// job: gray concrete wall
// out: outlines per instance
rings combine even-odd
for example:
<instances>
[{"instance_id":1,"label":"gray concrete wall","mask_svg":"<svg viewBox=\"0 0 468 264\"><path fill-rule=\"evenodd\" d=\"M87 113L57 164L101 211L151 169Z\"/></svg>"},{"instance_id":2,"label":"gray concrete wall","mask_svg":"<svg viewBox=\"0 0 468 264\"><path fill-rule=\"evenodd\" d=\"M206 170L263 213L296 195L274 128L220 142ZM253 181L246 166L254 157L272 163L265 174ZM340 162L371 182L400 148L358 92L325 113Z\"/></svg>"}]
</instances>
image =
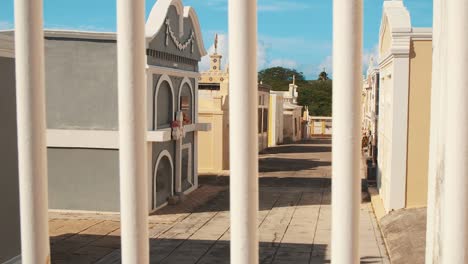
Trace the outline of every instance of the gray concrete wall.
<instances>
[{"instance_id":1,"label":"gray concrete wall","mask_svg":"<svg viewBox=\"0 0 468 264\"><path fill-rule=\"evenodd\" d=\"M90 149L78 149L48 148L49 192L49 209L56 209L78 210L97 211L106 211L119 212L119 150Z\"/></svg>"},{"instance_id":2,"label":"gray concrete wall","mask_svg":"<svg viewBox=\"0 0 468 264\"><path fill-rule=\"evenodd\" d=\"M47 99L47 128L52 129L77 129L118 130L117 63L116 44L114 40L95 40L47 37L45 43L45 51Z\"/></svg>"},{"instance_id":3,"label":"gray concrete wall","mask_svg":"<svg viewBox=\"0 0 468 264\"><path fill-rule=\"evenodd\" d=\"M15 70L14 59L0 57L0 81L1 79L0 90L1 94L0 99L0 117L2 121L2 125L0 131L0 167L2 171L0 175L0 210L1 214L0 229L0 264L21 254L20 235L19 198L17 148L16 106L15 75Z\"/></svg>"}]
</instances>

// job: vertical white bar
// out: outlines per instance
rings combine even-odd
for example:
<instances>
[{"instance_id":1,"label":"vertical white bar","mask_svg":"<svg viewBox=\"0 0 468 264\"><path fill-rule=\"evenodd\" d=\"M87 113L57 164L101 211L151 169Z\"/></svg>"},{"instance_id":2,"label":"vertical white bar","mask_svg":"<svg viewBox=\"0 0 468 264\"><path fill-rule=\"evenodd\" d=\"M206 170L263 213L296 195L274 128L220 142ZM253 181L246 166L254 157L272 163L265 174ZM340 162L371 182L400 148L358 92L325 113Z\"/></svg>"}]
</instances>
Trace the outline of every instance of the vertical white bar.
<instances>
[{"instance_id":1,"label":"vertical white bar","mask_svg":"<svg viewBox=\"0 0 468 264\"><path fill-rule=\"evenodd\" d=\"M120 192L121 216L122 263L127 264L137 263L142 264L149 263L148 217L147 174L147 154L146 133L147 123L146 109L145 46L145 0L117 0L117 30L118 69L119 130L120 144Z\"/></svg>"},{"instance_id":2,"label":"vertical white bar","mask_svg":"<svg viewBox=\"0 0 468 264\"><path fill-rule=\"evenodd\" d=\"M445 2L447 10L446 20L447 44L446 87L447 91L446 102L447 116L447 124L452 124L446 132L445 144L445 172L443 208L443 230L442 263L451 264L468 263L468 147L468 77L467 73L468 65L468 0L451 0Z\"/></svg>"},{"instance_id":3,"label":"vertical white bar","mask_svg":"<svg viewBox=\"0 0 468 264\"><path fill-rule=\"evenodd\" d=\"M194 148L193 152L194 158L194 162L193 181L195 188L198 188L198 157L199 159L198 152L199 132L195 130L194 135ZM199 85L198 82L198 78L199 77L195 78L195 84L194 91L193 91L195 96L194 101L194 107L195 115L193 118L195 124L199 123L198 122L199 113L198 104L198 89Z\"/></svg>"},{"instance_id":4,"label":"vertical white bar","mask_svg":"<svg viewBox=\"0 0 468 264\"><path fill-rule=\"evenodd\" d=\"M230 69L229 101L230 109L229 113L230 123L230 144L231 148L230 155L230 206L231 228L231 263L253 264L259 261L258 233L257 226L258 204L258 122L257 56L257 0L229 0L229 47Z\"/></svg>"},{"instance_id":5,"label":"vertical white bar","mask_svg":"<svg viewBox=\"0 0 468 264\"><path fill-rule=\"evenodd\" d=\"M333 73L334 77L333 94L333 120L332 189L332 263L359 263L359 219L361 195L360 160L360 115L361 109L360 105L362 70L362 31L363 9L362 0L333 0Z\"/></svg>"},{"instance_id":6,"label":"vertical white bar","mask_svg":"<svg viewBox=\"0 0 468 264\"><path fill-rule=\"evenodd\" d=\"M20 198L21 232L22 263L50 263L50 253L48 231L48 188L47 165L45 101L44 52L43 17L43 0L15 0L15 42L17 101L18 151Z\"/></svg>"},{"instance_id":7,"label":"vertical white bar","mask_svg":"<svg viewBox=\"0 0 468 264\"><path fill-rule=\"evenodd\" d=\"M440 259L441 225L443 189L442 180L444 177L444 151L446 124L446 91L445 87L446 61L446 35L445 29L446 22L445 5L442 0L434 0L433 7L434 12L433 19L433 34L432 43L433 49L432 72L431 105L430 138L430 146L428 176L428 194L427 217L426 244L425 263L430 264L440 263Z\"/></svg>"}]
</instances>

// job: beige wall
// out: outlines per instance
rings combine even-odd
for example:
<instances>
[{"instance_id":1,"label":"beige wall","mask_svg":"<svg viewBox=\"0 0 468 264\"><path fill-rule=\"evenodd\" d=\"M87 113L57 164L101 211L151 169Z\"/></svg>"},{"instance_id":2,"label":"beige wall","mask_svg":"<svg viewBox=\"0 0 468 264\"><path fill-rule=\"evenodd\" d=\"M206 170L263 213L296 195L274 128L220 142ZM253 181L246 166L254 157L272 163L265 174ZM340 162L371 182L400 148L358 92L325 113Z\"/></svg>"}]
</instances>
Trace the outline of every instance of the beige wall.
<instances>
[{"instance_id":1,"label":"beige wall","mask_svg":"<svg viewBox=\"0 0 468 264\"><path fill-rule=\"evenodd\" d=\"M409 103L408 130L408 146L407 169L407 182L406 199L407 207L413 207L426 206L427 202L427 178L428 170L429 148L430 114L431 75L432 63L432 41L412 41L410 57L410 80Z\"/></svg>"},{"instance_id":2,"label":"beige wall","mask_svg":"<svg viewBox=\"0 0 468 264\"><path fill-rule=\"evenodd\" d=\"M199 141L198 156L198 169L200 174L226 174L229 170L229 124L228 85L226 78L220 85L220 91L199 90L199 123L211 123L211 130L199 132L198 143ZM267 131L258 134L259 152L268 146L268 122L264 123L262 120L261 125L266 124ZM269 91L259 90L259 96L262 96L262 100L258 100L263 104L258 107L268 109L269 107ZM263 117L268 120L268 113Z\"/></svg>"},{"instance_id":3,"label":"beige wall","mask_svg":"<svg viewBox=\"0 0 468 264\"><path fill-rule=\"evenodd\" d=\"M385 28L382 37L380 45L380 55L385 55L390 48L392 39L391 32L387 19L386 18L385 24Z\"/></svg>"},{"instance_id":4,"label":"beige wall","mask_svg":"<svg viewBox=\"0 0 468 264\"><path fill-rule=\"evenodd\" d=\"M207 131L199 132L199 146L198 150L199 162L199 173L220 173L229 169L229 146L228 142L229 138L226 117L228 113L218 112L199 112L199 123L211 123L211 131Z\"/></svg>"},{"instance_id":5,"label":"beige wall","mask_svg":"<svg viewBox=\"0 0 468 264\"><path fill-rule=\"evenodd\" d=\"M384 201L390 200L390 191L389 193L390 186L391 168L392 148L391 150L392 143L391 132L393 116L392 110L393 96L392 90L393 84L393 79L383 77L389 73L393 72L393 62L390 62L380 69L381 76L380 85L379 111L378 146L378 162L379 166L378 173L378 184L380 195Z\"/></svg>"}]
</instances>

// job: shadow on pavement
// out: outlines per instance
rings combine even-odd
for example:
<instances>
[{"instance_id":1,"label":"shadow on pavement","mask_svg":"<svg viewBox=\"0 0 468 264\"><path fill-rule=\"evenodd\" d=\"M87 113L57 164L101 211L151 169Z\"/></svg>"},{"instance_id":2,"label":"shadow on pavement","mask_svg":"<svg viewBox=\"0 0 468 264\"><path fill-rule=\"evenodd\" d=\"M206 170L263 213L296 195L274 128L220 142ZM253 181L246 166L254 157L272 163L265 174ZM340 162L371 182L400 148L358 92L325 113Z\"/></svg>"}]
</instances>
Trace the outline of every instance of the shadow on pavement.
<instances>
[{"instance_id":1,"label":"shadow on pavement","mask_svg":"<svg viewBox=\"0 0 468 264\"><path fill-rule=\"evenodd\" d=\"M272 148L267 149L262 151L262 154L271 154L290 153L312 153L327 152L331 152L332 149L331 146L317 146L303 145L301 144L306 144L309 142L302 142L297 144L291 145L285 145L279 146Z\"/></svg>"},{"instance_id":2,"label":"shadow on pavement","mask_svg":"<svg viewBox=\"0 0 468 264\"><path fill-rule=\"evenodd\" d=\"M117 263L121 263L121 245L120 236L102 235L67 234L51 238L51 257L52 263L65 263L69 264L80 263L101 263L106 264ZM202 240L155 238L151 238L149 242L150 248L150 263L169 263L179 264L202 263L229 263L230 253L230 242L226 240ZM314 245L310 244L289 244L269 243L261 242L259 246L259 263L272 263L272 261L277 261L283 263L309 263L310 258L315 261L311 263L328 263L324 256L327 250L327 245L319 244ZM320 256L312 256L312 253Z\"/></svg>"},{"instance_id":3,"label":"shadow on pavement","mask_svg":"<svg viewBox=\"0 0 468 264\"><path fill-rule=\"evenodd\" d=\"M78 264L93 263L108 264L121 263L121 245L120 236L102 235L66 234L62 236L51 237L51 259L52 263L63 264ZM227 240L202 240L155 238L151 238L149 242L150 248L150 263L187 264L193 264L198 263L202 264L213 263L230 263L230 242ZM259 263L292 263L296 264L305 263L330 263L329 257L326 257L328 249L327 244L297 244L260 242L259 247ZM381 263L383 259L379 256L366 256L361 258L361 263Z\"/></svg>"},{"instance_id":4,"label":"shadow on pavement","mask_svg":"<svg viewBox=\"0 0 468 264\"><path fill-rule=\"evenodd\" d=\"M315 159L293 159L285 158L267 157L259 160L259 171L262 172L290 171L294 171L311 170L316 169L319 167L324 167L331 166L331 161L322 161Z\"/></svg>"}]
</instances>

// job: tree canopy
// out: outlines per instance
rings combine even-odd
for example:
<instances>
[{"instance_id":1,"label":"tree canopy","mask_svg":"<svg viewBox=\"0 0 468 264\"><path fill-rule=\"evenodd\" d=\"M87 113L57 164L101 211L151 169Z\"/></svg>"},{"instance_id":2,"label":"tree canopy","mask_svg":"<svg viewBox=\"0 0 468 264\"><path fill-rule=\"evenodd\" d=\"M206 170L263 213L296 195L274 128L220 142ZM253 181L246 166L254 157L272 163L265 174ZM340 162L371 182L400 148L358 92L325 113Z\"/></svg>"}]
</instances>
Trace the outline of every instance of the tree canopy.
<instances>
[{"instance_id":1,"label":"tree canopy","mask_svg":"<svg viewBox=\"0 0 468 264\"><path fill-rule=\"evenodd\" d=\"M271 86L272 90L279 91L286 91L289 89L289 85L293 80L294 75L296 79L296 85L301 86L304 84L308 84L303 73L298 71L294 69L290 69L281 67L274 67L272 68L264 69L258 73L258 80L262 82Z\"/></svg>"},{"instance_id":2,"label":"tree canopy","mask_svg":"<svg viewBox=\"0 0 468 264\"><path fill-rule=\"evenodd\" d=\"M324 71L323 71L319 74L318 79L319 80L324 81L329 80L328 74Z\"/></svg>"},{"instance_id":3,"label":"tree canopy","mask_svg":"<svg viewBox=\"0 0 468 264\"><path fill-rule=\"evenodd\" d=\"M332 80L328 79L326 80L319 80L309 81L307 86L298 89L299 96L298 97L298 104L304 106L308 106L310 115L315 116L331 116L332 112Z\"/></svg>"},{"instance_id":4,"label":"tree canopy","mask_svg":"<svg viewBox=\"0 0 468 264\"><path fill-rule=\"evenodd\" d=\"M289 84L292 83L293 76L295 76L299 95L298 100L298 104L304 106L308 106L309 108L310 115L317 116L331 116L332 112L332 80L329 79L328 74L324 71L320 73L316 80L307 81L303 73L296 70L280 67L275 67L271 68L265 69L258 73L258 79L264 83L272 86L272 90L281 91L287 91L289 88Z\"/></svg>"}]
</instances>

